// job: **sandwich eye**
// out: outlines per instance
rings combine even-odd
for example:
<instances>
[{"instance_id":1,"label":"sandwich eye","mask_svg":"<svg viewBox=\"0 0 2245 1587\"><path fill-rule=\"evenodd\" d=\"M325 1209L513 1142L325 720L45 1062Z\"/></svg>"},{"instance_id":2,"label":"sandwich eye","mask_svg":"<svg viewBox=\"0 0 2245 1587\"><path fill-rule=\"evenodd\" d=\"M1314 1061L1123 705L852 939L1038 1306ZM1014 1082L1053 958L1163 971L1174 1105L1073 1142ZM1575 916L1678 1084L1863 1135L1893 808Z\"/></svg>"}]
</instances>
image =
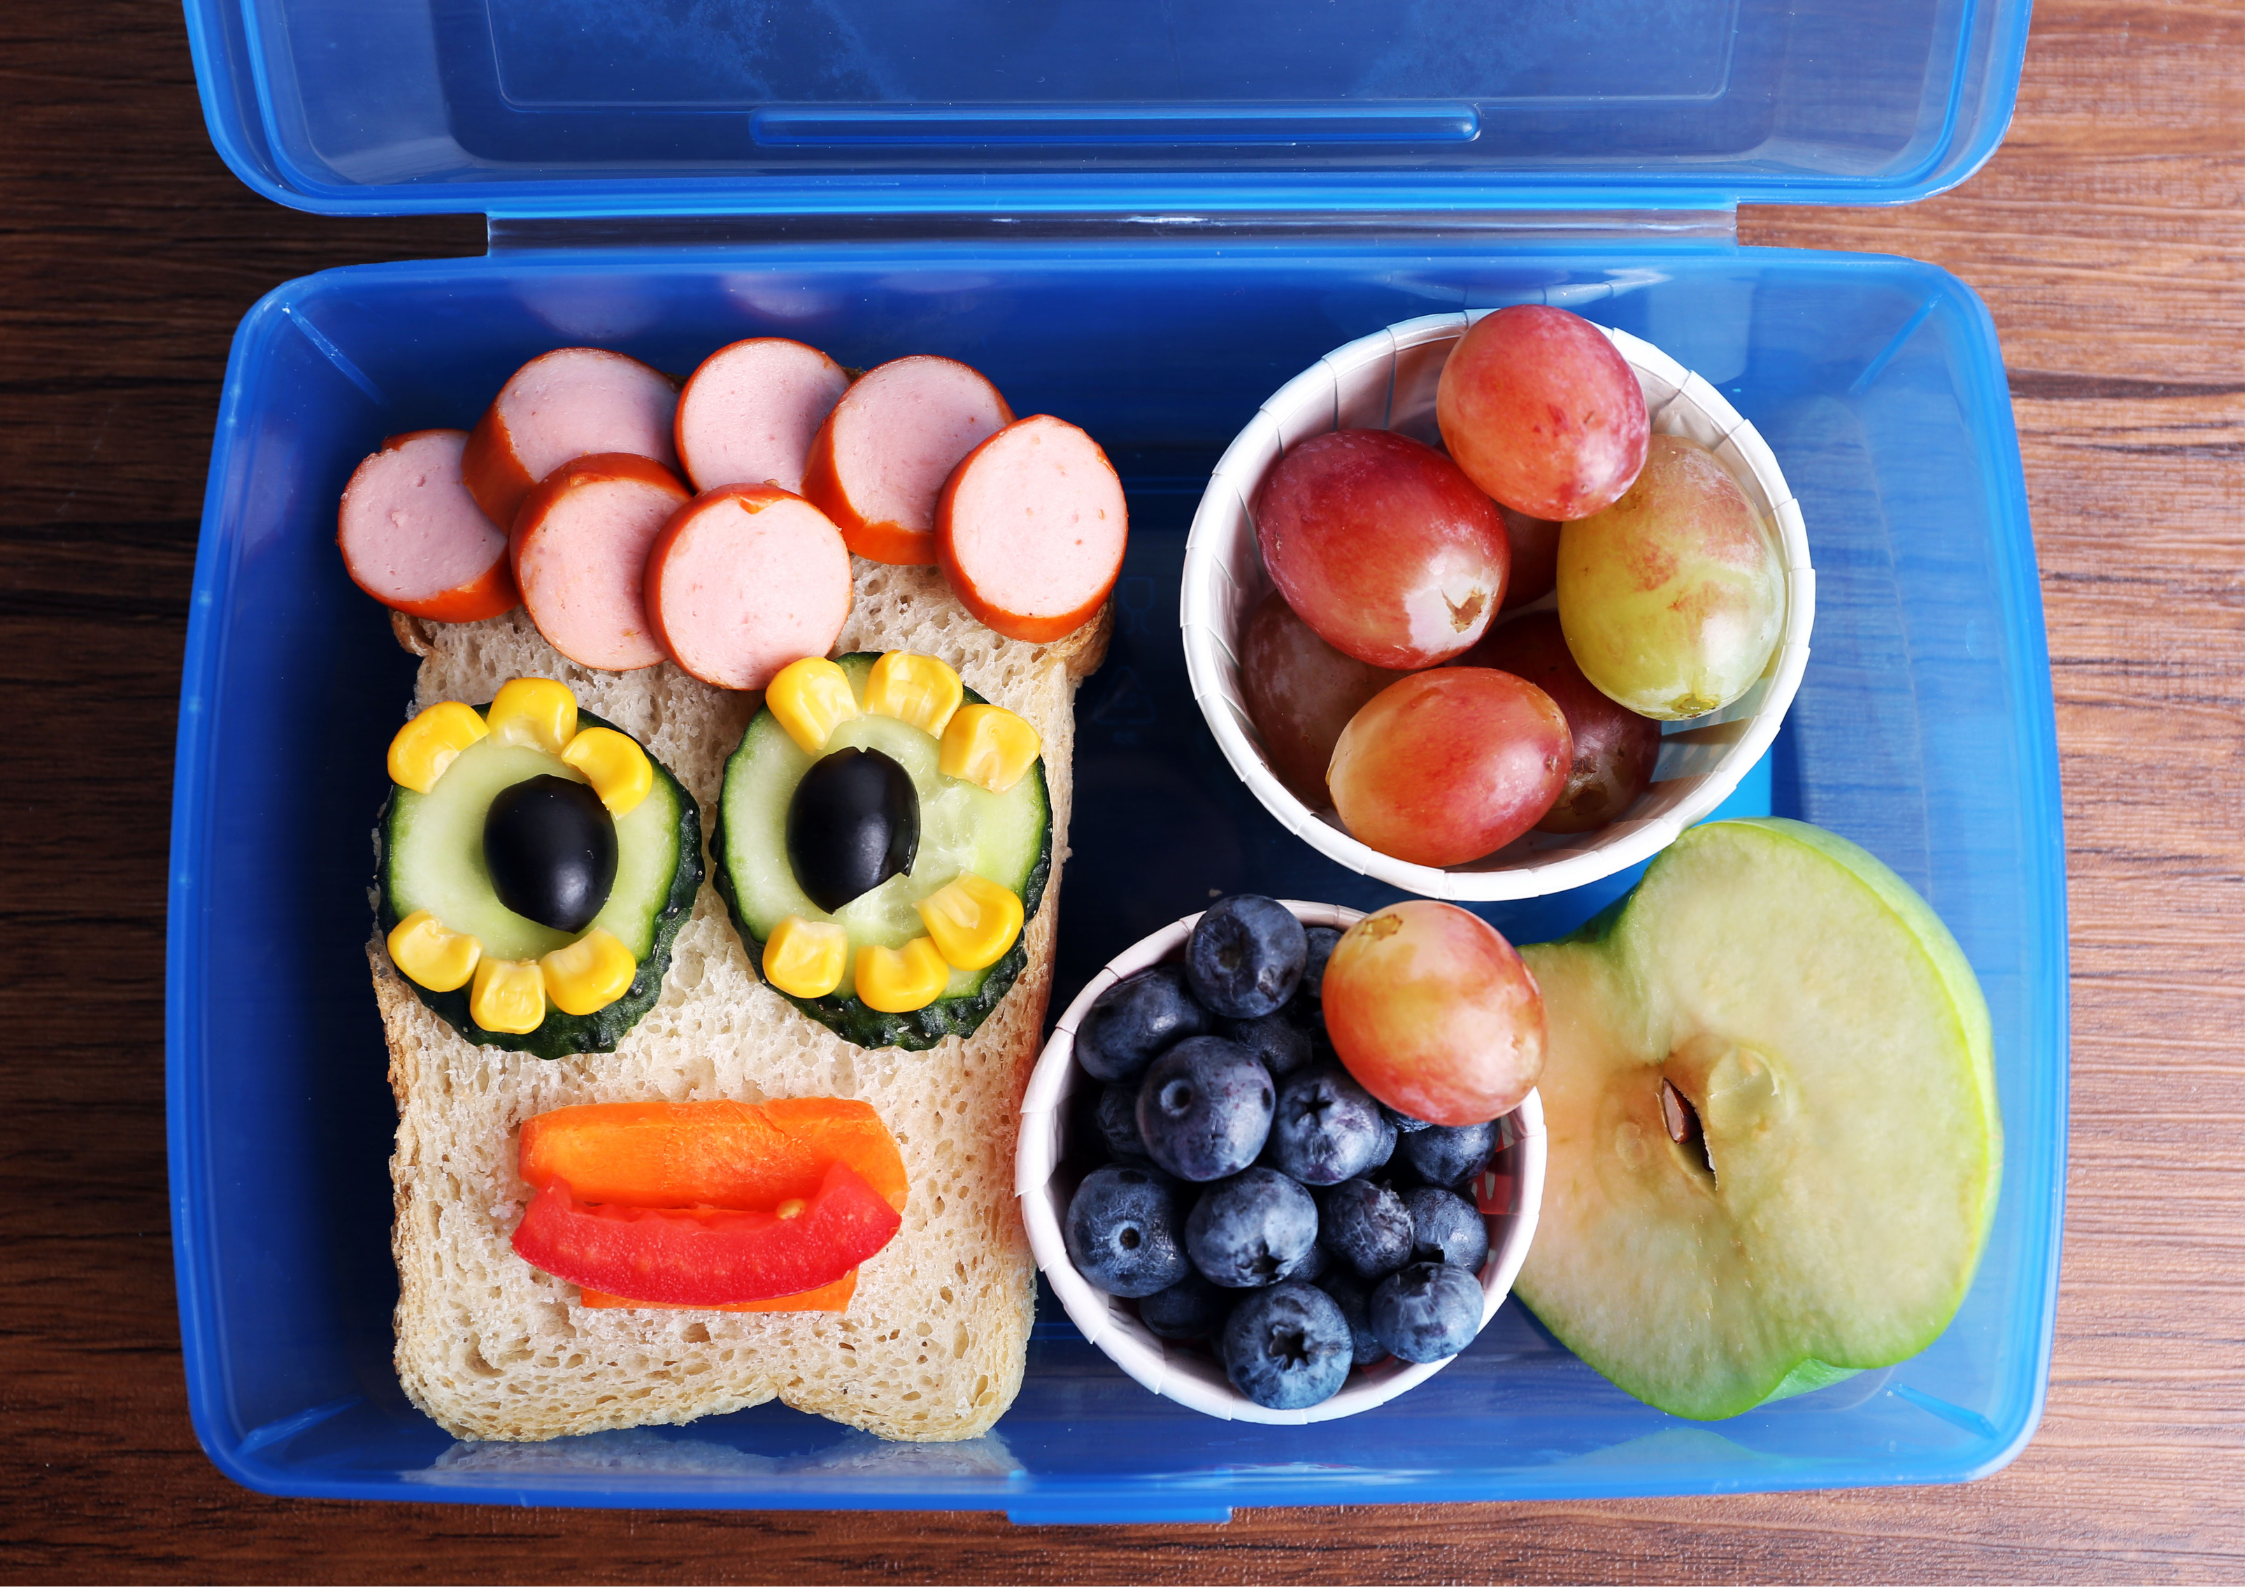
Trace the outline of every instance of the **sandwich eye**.
<instances>
[{"instance_id":1,"label":"sandwich eye","mask_svg":"<svg viewBox=\"0 0 2245 1587\"><path fill-rule=\"evenodd\" d=\"M982 700L939 658L899 651L799 660L781 670L727 765L713 850L720 888L751 959L802 1012L861 1046L923 1050L952 1035L970 1036L1001 1000L1026 961L1022 930L1038 909L1051 863L1050 803L1035 731L1025 719Z\"/></svg>"},{"instance_id":2,"label":"sandwich eye","mask_svg":"<svg viewBox=\"0 0 2245 1587\"><path fill-rule=\"evenodd\" d=\"M397 968L415 984L435 991L450 992L468 984L481 957L481 945L472 934L453 932L425 908L401 920L386 937L387 946Z\"/></svg>"},{"instance_id":3,"label":"sandwich eye","mask_svg":"<svg viewBox=\"0 0 2245 1587\"><path fill-rule=\"evenodd\" d=\"M483 850L486 866L499 900L516 913L563 932L576 933L591 925L608 899L618 866L616 827L599 797L588 785L549 774L507 786L491 801L484 825Z\"/></svg>"},{"instance_id":4,"label":"sandwich eye","mask_svg":"<svg viewBox=\"0 0 2245 1587\"><path fill-rule=\"evenodd\" d=\"M488 708L447 702L424 712L399 733L390 757L395 784L381 823L380 905L393 964L427 1004L471 1041L553 1057L610 1050L653 1004L702 875L699 813L692 799L634 738L581 715L567 689L549 679L508 683Z\"/></svg>"},{"instance_id":5,"label":"sandwich eye","mask_svg":"<svg viewBox=\"0 0 2245 1587\"><path fill-rule=\"evenodd\" d=\"M803 890L822 910L834 913L891 878L909 873L919 848L921 829L920 796L910 776L897 761L875 749L843 748L818 760L797 785L788 809L786 838L789 861Z\"/></svg>"}]
</instances>

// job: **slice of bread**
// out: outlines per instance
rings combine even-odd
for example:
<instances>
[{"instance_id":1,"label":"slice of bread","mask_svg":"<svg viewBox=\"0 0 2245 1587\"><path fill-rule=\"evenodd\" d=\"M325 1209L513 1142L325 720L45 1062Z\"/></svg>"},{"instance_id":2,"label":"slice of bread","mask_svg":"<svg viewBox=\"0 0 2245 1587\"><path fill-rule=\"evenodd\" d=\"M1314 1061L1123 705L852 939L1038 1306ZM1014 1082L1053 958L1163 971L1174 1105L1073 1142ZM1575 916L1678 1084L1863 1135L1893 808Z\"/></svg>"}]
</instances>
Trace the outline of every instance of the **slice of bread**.
<instances>
[{"instance_id":1,"label":"slice of bread","mask_svg":"<svg viewBox=\"0 0 2245 1587\"><path fill-rule=\"evenodd\" d=\"M944 658L981 694L1026 716L1041 734L1054 823L1052 880L1027 931L1028 967L980 1031L922 1052L860 1049L795 1010L762 983L713 888L705 882L656 1006L614 1052L553 1061L471 1045L427 1009L391 965L378 933L369 950L400 1118L394 1156L397 1368L407 1395L448 1431L467 1439L528 1440L690 1419L779 1400L893 1440L961 1440L984 1433L1011 1403L1022 1379L1036 1276L1011 1184L1018 1106L1038 1049L1050 989L1054 926L1068 824L1074 687L1103 658L1109 614L1052 646L1004 640L971 618L933 570L857 561L856 602L838 651L907 649ZM911 1186L900 1234L865 1266L846 1313L765 1314L582 1308L574 1286L530 1268L508 1243L530 1194L515 1169L522 1120L562 1105L623 1100L765 1099L815 1094L870 1101L898 1140ZM415 710L444 699L483 703L513 676L551 676L573 687L581 704L639 737L699 801L707 837L726 761L761 698L703 686L668 664L627 675L589 671L559 658L519 612L469 625L398 622L399 639L422 657Z\"/></svg>"}]
</instances>

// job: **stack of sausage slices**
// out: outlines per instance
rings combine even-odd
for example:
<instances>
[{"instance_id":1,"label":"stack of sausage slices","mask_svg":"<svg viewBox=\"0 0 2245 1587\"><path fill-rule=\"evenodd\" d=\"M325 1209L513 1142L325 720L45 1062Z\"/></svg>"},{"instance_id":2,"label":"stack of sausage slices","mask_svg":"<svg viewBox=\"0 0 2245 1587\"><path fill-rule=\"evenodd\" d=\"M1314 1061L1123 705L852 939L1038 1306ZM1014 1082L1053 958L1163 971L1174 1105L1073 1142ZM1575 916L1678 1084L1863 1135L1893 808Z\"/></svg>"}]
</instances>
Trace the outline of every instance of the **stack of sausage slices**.
<instances>
[{"instance_id":1,"label":"stack of sausage slices","mask_svg":"<svg viewBox=\"0 0 2245 1587\"><path fill-rule=\"evenodd\" d=\"M852 604L852 553L880 563L939 565L967 610L1001 635L1038 644L1061 638L1092 618L1118 576L1126 539L1124 490L1102 450L1082 429L1045 414L1017 419L995 386L974 368L938 355L903 356L856 377L818 350L786 338L748 338L715 351L682 383L619 352L579 347L546 352L514 372L471 432L427 429L393 437L356 469L341 499L338 540L352 579L380 602L415 616L464 623L523 607L554 650L585 667L625 671L669 660L714 687L761 690L786 663L833 648Z\"/></svg>"}]
</instances>

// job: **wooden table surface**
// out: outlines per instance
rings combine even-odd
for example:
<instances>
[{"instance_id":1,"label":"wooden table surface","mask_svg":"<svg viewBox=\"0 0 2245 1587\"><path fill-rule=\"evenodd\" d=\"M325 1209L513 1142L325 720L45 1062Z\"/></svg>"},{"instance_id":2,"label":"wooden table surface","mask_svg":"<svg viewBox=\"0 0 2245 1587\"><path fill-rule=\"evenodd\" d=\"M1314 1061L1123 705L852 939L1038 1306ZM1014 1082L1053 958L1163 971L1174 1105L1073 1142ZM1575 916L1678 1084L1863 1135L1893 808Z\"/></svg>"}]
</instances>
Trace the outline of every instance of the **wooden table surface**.
<instances>
[{"instance_id":1,"label":"wooden table surface","mask_svg":"<svg viewBox=\"0 0 2245 1587\"><path fill-rule=\"evenodd\" d=\"M2011 1468L1967 1487L1676 1501L1241 1512L1229 1526L1013 1529L1000 1516L615 1513L283 1502L236 1489L199 1452L187 1418L168 1234L162 1060L165 814L187 598L208 449L230 331L255 298L282 280L345 262L481 252L479 219L332 221L276 208L225 171L203 133L178 9L159 0L83 0L0 13L0 481L0 632L16 722L1 795L0 972L13 1037L0 1063L0 1452L0 1572L8 1580L836 1579L1223 1580L2232 1579L2245 1572L2245 1104L2245 728L2245 7L2047 0L2037 8L2015 126L1994 161L1954 193L1903 209L1746 211L1744 242L1912 255L1948 267L1987 298L2004 342L2032 505L2062 748L2073 966L2072 1164L2055 1360L2042 1430Z\"/></svg>"}]
</instances>

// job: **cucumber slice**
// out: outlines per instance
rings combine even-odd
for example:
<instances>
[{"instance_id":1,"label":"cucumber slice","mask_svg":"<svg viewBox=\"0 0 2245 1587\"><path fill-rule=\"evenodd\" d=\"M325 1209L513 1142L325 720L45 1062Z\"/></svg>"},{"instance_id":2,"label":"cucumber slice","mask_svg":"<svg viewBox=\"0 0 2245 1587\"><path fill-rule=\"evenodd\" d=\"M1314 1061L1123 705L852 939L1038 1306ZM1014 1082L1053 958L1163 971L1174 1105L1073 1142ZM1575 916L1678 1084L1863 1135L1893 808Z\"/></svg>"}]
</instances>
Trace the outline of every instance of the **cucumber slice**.
<instances>
[{"instance_id":1,"label":"cucumber slice","mask_svg":"<svg viewBox=\"0 0 2245 1587\"><path fill-rule=\"evenodd\" d=\"M544 774L584 781L574 769L543 752L486 738L465 749L426 795L394 785L377 826L380 929L387 934L401 918L426 908L450 929L475 934L488 955L531 960L575 940L575 936L524 918L501 904L490 882L482 851L483 825L492 799L507 786ZM698 806L661 763L650 755L654 785L638 806L616 822L619 864L612 891L594 923L615 935L639 961L638 974L622 998L591 1015L573 1016L551 1007L538 1029L522 1034L485 1031L469 1015L467 989L441 993L411 983L421 1000L472 1042L554 1059L585 1052L609 1052L656 1002L676 936L688 917L703 874ZM579 712L580 726L613 726L589 712Z\"/></svg>"},{"instance_id":2,"label":"cucumber slice","mask_svg":"<svg viewBox=\"0 0 2245 1587\"><path fill-rule=\"evenodd\" d=\"M790 915L842 924L849 932L852 960L863 945L896 946L926 933L913 905L968 870L1019 893L1027 919L1036 915L1051 868L1051 808L1041 760L1002 796L939 774L935 737L892 717L864 715L838 726L819 756L852 747L880 750L903 766L921 796L921 835L914 867L829 914L812 903L795 881L785 843L786 816L795 787L817 758L799 748L767 707L757 713L727 765L712 848L716 884L754 963L777 923ZM944 995L927 1007L907 1014L881 1014L845 990L819 999L789 998L800 1010L860 1046L924 1050L950 1035L969 1035L989 1016L1027 963L1023 940L995 964L981 971L954 971ZM861 704L876 652L838 658ZM968 688L966 701L981 704L983 698Z\"/></svg>"}]
</instances>

